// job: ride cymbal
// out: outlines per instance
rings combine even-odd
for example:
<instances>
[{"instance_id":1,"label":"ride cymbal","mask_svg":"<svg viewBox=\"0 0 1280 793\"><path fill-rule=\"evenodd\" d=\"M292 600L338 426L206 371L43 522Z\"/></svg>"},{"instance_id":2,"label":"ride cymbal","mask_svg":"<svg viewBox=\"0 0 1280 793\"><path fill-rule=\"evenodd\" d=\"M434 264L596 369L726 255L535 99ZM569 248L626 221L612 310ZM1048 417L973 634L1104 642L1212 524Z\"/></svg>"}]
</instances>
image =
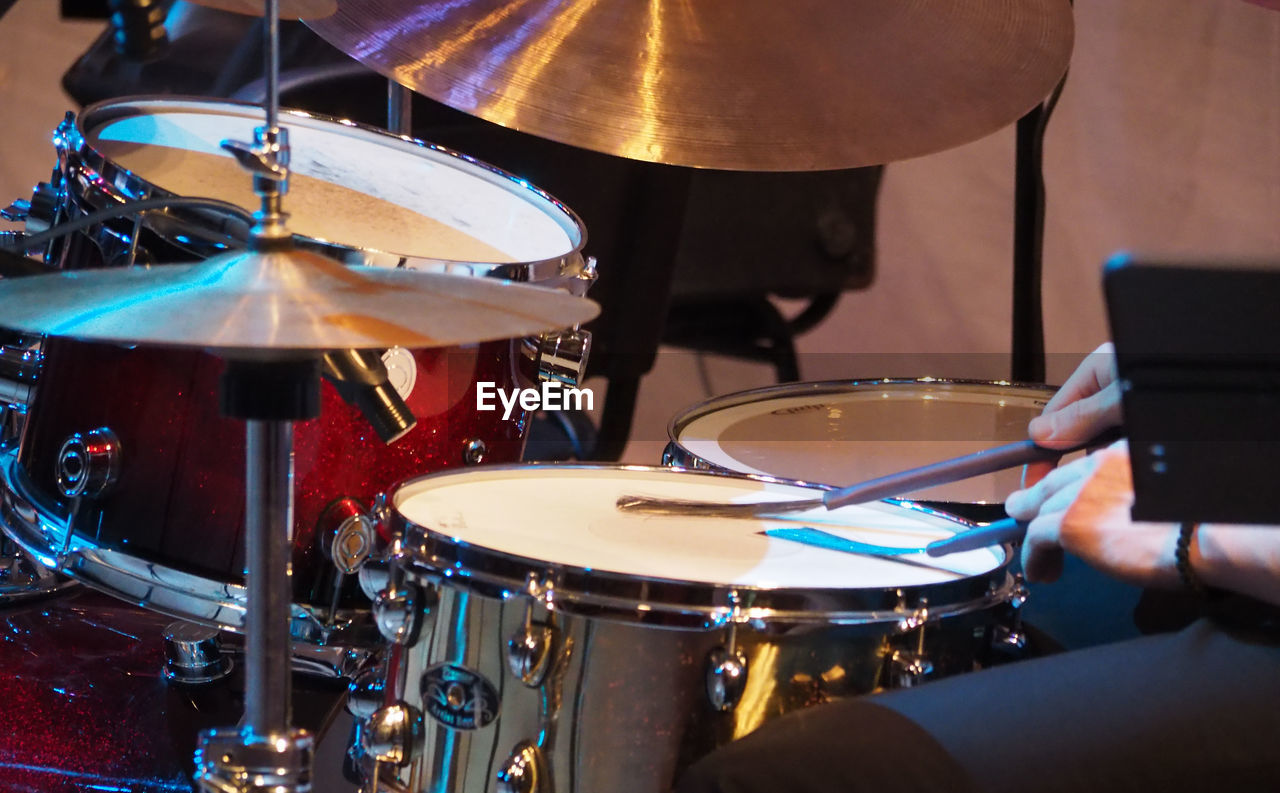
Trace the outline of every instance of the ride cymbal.
<instances>
[{"instance_id":1,"label":"ride cymbal","mask_svg":"<svg viewBox=\"0 0 1280 793\"><path fill-rule=\"evenodd\" d=\"M620 157L685 166L733 170L820 170L881 164L943 150L979 138L1011 123L1045 97L1065 72L1074 37L1069 0L826 0L712 2L608 0L339 0L337 14L307 24L336 47L390 78L453 108L519 131Z\"/></svg>"},{"instance_id":2,"label":"ride cymbal","mask_svg":"<svg viewBox=\"0 0 1280 793\"><path fill-rule=\"evenodd\" d=\"M236 251L193 265L83 270L0 281L0 326L31 332L105 342L203 348L241 356L283 351L437 347L524 336L585 322L599 313L595 302L554 290L497 280L400 269L348 267L304 250L277 252Z\"/></svg>"}]
</instances>

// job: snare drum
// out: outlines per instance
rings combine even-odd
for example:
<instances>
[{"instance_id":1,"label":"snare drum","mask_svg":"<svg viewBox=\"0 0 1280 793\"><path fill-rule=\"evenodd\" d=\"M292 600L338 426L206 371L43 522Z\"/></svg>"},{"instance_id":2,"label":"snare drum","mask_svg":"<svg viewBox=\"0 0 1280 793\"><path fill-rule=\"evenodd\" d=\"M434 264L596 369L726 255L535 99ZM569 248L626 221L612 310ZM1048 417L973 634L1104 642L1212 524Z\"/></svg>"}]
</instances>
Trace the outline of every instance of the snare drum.
<instances>
[{"instance_id":1,"label":"snare drum","mask_svg":"<svg viewBox=\"0 0 1280 793\"><path fill-rule=\"evenodd\" d=\"M352 710L368 716L361 728L366 759L395 763L387 737L391 722L424 724L425 748L398 772L406 790L477 793L493 790L668 790L687 764L784 711L973 668L1016 588L1008 571L1008 548L992 547L919 564L829 551L764 536L763 529L812 521L848 537L904 547L944 537L971 524L902 503L878 503L772 521L620 514L614 504L624 494L721 501L777 500L814 497L816 488L764 478L655 468L576 466L504 466L432 475L402 485L393 496L399 548L390 590L379 597L385 619L412 602L417 607L383 623L401 626L405 644L395 647L393 680L362 680ZM361 692L377 692L381 709L368 708Z\"/></svg>"},{"instance_id":2,"label":"snare drum","mask_svg":"<svg viewBox=\"0 0 1280 793\"><path fill-rule=\"evenodd\" d=\"M1027 438L1027 423L1040 413L1054 393L1054 388L998 382L940 380L928 378L800 383L750 390L710 399L683 412L670 421L664 464L691 468L767 475L801 481L842 486ZM922 490L911 497L940 502L944 510L982 519L1000 517L1004 498L1020 486L1020 471L1015 469ZM992 505L990 510L971 505Z\"/></svg>"},{"instance_id":3,"label":"snare drum","mask_svg":"<svg viewBox=\"0 0 1280 793\"><path fill-rule=\"evenodd\" d=\"M9 449L0 460L6 484L1 515L7 531L37 556L92 585L177 616L238 630L243 617L244 424L220 417L216 394L221 361L199 352L120 347L49 338L27 411L20 452ZM402 265L478 277L498 277L584 292L595 273L581 255L585 231L570 210L521 179L449 150L364 127L296 112L281 113L293 146L291 187L286 205L300 244L354 263ZM521 459L528 413L477 410L478 384L510 391L536 379L540 346L562 341L552 336L422 351L388 350L383 357L395 385L419 423L391 446L382 443L362 415L325 382L320 418L295 426L295 520L292 533L296 639L323 640L344 622L335 616L341 590L356 591L346 577L360 565L373 542L371 513L381 493L405 478L454 466ZM253 205L249 178L217 144L225 138L244 138L260 120L261 109L250 105L149 99L97 105L58 131L62 216L73 216L122 200L171 193L211 196ZM127 263L134 239L144 260L212 254L236 241L220 219L199 213L164 212L99 227L53 253L64 268ZM66 481L90 483L79 495Z\"/></svg>"}]
</instances>

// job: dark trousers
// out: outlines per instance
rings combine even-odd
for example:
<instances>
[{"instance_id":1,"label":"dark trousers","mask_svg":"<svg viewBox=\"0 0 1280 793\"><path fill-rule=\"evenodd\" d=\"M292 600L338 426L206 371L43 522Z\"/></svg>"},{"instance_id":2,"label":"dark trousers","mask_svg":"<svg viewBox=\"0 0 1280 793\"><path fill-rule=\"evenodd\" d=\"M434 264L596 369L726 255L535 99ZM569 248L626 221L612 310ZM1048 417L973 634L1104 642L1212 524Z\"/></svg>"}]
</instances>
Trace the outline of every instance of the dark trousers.
<instances>
[{"instance_id":1,"label":"dark trousers","mask_svg":"<svg viewBox=\"0 0 1280 793\"><path fill-rule=\"evenodd\" d=\"M1017 663L929 683L923 686L820 706L786 715L698 762L682 779L677 793L879 793L927 791L1002 793L1057 791L1080 793L1199 791L1280 791L1280 644L1273 635L1244 634L1201 619L1183 630Z\"/></svg>"}]
</instances>

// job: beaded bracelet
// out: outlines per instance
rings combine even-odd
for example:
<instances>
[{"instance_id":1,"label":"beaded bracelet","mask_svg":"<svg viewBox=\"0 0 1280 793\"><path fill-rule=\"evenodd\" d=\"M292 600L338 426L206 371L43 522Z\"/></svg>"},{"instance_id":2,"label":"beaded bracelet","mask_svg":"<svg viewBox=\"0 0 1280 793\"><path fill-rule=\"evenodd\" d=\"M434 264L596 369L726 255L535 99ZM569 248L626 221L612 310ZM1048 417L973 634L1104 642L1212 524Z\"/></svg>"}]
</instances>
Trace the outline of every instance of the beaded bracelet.
<instances>
[{"instance_id":1,"label":"beaded bracelet","mask_svg":"<svg viewBox=\"0 0 1280 793\"><path fill-rule=\"evenodd\" d=\"M1193 522L1185 522L1180 525L1180 529L1175 549L1175 555L1176 569L1182 582L1187 589L1199 595L1206 595L1206 589L1203 583L1193 569L1190 560L1190 546L1195 532L1200 524Z\"/></svg>"}]
</instances>

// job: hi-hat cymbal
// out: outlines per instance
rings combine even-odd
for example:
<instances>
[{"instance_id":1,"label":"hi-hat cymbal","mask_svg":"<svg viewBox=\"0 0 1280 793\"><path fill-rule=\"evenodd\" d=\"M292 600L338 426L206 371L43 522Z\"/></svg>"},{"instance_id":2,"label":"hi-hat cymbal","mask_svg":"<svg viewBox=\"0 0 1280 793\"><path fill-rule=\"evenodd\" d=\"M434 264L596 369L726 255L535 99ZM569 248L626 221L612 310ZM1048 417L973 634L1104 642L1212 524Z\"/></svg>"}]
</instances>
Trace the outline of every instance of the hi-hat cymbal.
<instances>
[{"instance_id":1,"label":"hi-hat cymbal","mask_svg":"<svg viewBox=\"0 0 1280 793\"><path fill-rule=\"evenodd\" d=\"M337 14L307 24L337 48L402 84L454 108L516 130L613 155L660 163L730 170L818 170L881 164L942 150L979 138L1011 123L1045 97L1065 72L1074 39L1070 0L826 0L703 2L684 0L580 0L340 0Z\"/></svg>"},{"instance_id":2,"label":"hi-hat cymbal","mask_svg":"<svg viewBox=\"0 0 1280 793\"><path fill-rule=\"evenodd\" d=\"M523 336L588 321L599 312L595 302L554 290L496 280L399 269L348 267L306 251L276 252L237 251L193 265L84 270L14 279L0 279L0 326L37 333L119 343L205 348L239 356L310 350L436 347Z\"/></svg>"},{"instance_id":3,"label":"hi-hat cymbal","mask_svg":"<svg viewBox=\"0 0 1280 793\"><path fill-rule=\"evenodd\" d=\"M278 14L281 19L321 19L332 15L337 9L337 0L280 0ZM251 16L263 16L265 12L264 0L188 0L196 4L220 10Z\"/></svg>"}]
</instances>

